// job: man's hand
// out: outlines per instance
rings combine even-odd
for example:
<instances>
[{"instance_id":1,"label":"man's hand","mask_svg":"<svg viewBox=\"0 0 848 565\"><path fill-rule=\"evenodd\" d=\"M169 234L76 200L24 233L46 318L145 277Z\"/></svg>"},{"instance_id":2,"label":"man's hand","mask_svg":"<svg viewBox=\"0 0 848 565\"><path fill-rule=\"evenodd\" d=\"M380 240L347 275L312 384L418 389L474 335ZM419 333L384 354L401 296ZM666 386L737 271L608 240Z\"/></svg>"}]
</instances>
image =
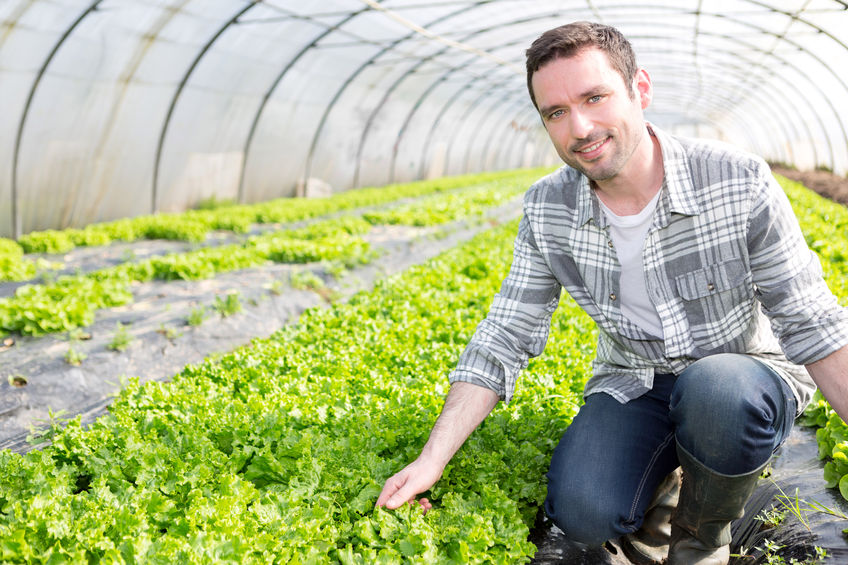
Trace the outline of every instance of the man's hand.
<instances>
[{"instance_id":1,"label":"man's hand","mask_svg":"<svg viewBox=\"0 0 848 565\"><path fill-rule=\"evenodd\" d=\"M427 442L418 458L398 473L388 479L385 484L376 504L391 509L399 508L405 502L414 502L416 495L429 489L438 481L445 467L455 453L482 420L492 411L499 399L496 393L486 388L465 382L457 382L452 385L440 415L435 424ZM418 501L426 512L432 506L426 498Z\"/></svg>"},{"instance_id":2,"label":"man's hand","mask_svg":"<svg viewBox=\"0 0 848 565\"><path fill-rule=\"evenodd\" d=\"M437 464L433 464L420 457L399 472L387 480L376 502L376 506L384 506L389 509L395 509L407 502L411 503L415 502L415 496L431 488L441 476L444 467ZM428 499L423 498L417 501L423 507L425 514L432 506Z\"/></svg>"}]
</instances>

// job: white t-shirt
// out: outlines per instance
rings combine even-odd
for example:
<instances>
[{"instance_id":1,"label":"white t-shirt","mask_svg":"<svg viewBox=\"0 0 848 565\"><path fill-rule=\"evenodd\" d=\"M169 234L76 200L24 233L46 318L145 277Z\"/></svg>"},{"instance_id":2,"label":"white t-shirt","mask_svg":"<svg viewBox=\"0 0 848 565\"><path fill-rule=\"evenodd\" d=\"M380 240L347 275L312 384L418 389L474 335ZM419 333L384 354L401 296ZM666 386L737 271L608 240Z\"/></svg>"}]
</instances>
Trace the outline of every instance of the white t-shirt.
<instances>
[{"instance_id":1,"label":"white t-shirt","mask_svg":"<svg viewBox=\"0 0 848 565\"><path fill-rule=\"evenodd\" d=\"M601 202L601 207L610 225L610 234L621 268L619 289L622 315L653 336L664 337L661 321L654 306L649 297L646 288L642 254L647 233L651 225L661 191L660 189L653 198L637 215L619 216L614 213Z\"/></svg>"}]
</instances>

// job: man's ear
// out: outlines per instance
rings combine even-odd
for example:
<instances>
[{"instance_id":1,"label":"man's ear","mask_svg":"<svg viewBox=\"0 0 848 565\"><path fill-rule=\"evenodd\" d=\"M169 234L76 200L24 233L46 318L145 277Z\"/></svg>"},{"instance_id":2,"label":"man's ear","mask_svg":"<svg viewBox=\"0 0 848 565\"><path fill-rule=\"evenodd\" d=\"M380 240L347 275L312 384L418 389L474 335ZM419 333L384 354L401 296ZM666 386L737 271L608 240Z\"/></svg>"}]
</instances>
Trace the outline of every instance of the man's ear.
<instances>
[{"instance_id":1,"label":"man's ear","mask_svg":"<svg viewBox=\"0 0 848 565\"><path fill-rule=\"evenodd\" d=\"M652 100L653 93L651 80L647 71L640 68L634 77L633 86L635 95L639 97L640 103L643 110L649 106Z\"/></svg>"}]
</instances>

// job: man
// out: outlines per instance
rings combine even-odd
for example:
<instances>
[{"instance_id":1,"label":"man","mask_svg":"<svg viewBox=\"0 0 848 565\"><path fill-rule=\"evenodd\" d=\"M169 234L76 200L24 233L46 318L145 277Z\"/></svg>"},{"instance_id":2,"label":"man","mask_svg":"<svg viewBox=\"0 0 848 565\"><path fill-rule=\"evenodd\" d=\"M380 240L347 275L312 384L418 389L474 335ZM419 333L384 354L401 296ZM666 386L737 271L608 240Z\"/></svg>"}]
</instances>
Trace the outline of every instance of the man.
<instances>
[{"instance_id":1,"label":"man","mask_svg":"<svg viewBox=\"0 0 848 565\"><path fill-rule=\"evenodd\" d=\"M848 315L825 286L817 257L808 249L786 198L762 160L718 144L676 138L645 122L642 114L652 100L651 78L636 63L630 44L616 29L581 21L545 32L527 51L528 90L559 156L568 165L535 183L527 192L510 274L449 378L453 385L421 456L387 481L376 504L394 508L432 487L457 449L500 400L510 401L518 372L545 347L551 318L563 287L599 325L597 354L582 406L552 455L545 510L569 539L596 546L617 538L630 559L638 563L720 564L729 562L730 522L740 516L760 474L818 385L840 416L848 417Z\"/></svg>"}]
</instances>

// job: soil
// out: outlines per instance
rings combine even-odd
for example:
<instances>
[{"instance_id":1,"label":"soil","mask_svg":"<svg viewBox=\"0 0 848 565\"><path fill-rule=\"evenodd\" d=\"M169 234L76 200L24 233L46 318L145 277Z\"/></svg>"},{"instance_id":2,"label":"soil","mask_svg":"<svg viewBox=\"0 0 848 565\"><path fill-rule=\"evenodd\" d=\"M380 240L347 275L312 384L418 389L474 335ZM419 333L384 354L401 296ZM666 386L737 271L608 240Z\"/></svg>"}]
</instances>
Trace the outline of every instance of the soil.
<instances>
[{"instance_id":1,"label":"soil","mask_svg":"<svg viewBox=\"0 0 848 565\"><path fill-rule=\"evenodd\" d=\"M251 339L266 337L286 325L294 322L305 309L347 299L358 291L370 289L376 280L405 270L463 242L483 230L518 217L521 207L519 198L489 212L482 218L433 227L376 226L365 238L382 254L369 264L334 275L323 264L297 265L273 264L221 274L212 279L197 281L158 281L133 285L133 302L125 306L98 311L94 323L84 329L84 336L73 338L67 333L40 337L12 336L9 346L0 341L0 448L23 453L34 448L29 440L53 422L79 415L86 424L102 414L125 379L166 380L186 366L249 343ZM89 272L131 259L140 259L167 252L186 251L199 246L181 242L143 241L98 248L78 248L64 256L48 258L63 261L67 272ZM216 300L236 292L242 307L241 313L224 316L215 311ZM292 274L310 270L324 285L310 290L291 287ZM117 351L111 347L120 323L131 338L125 350ZM207 312L203 323L193 326L186 323L191 313L201 307ZM201 245L229 243L235 236L217 233ZM0 297L12 295L20 283L0 283ZM68 362L69 349L85 357L77 366Z\"/></svg>"}]
</instances>

